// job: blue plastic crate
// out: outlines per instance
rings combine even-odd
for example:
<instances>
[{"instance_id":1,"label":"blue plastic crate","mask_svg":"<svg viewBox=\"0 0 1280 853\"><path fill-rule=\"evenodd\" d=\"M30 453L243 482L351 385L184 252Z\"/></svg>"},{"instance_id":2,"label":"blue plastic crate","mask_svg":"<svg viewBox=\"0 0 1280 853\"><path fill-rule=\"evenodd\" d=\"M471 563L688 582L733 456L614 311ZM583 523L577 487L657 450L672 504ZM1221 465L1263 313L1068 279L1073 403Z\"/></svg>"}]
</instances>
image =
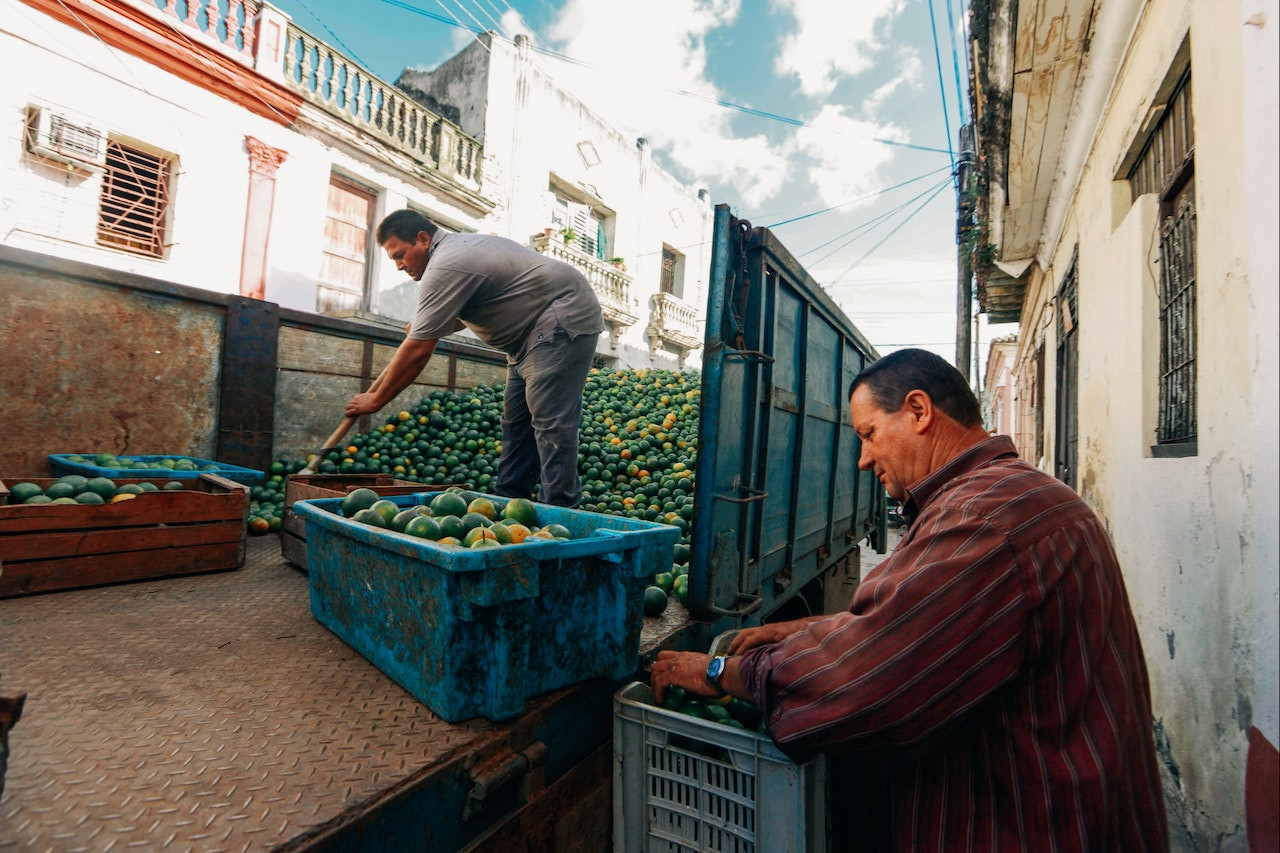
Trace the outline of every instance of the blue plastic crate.
<instances>
[{"instance_id":1,"label":"blue plastic crate","mask_svg":"<svg viewBox=\"0 0 1280 853\"><path fill-rule=\"evenodd\" d=\"M458 722L478 715L497 721L521 714L527 698L596 677L621 680L636 672L643 615L643 592L656 572L670 566L679 529L667 525L536 504L539 524L560 523L575 537L568 541L535 539L496 548L474 549L441 544L355 522L340 516L342 498L296 501L294 511L305 520L311 604L314 617L447 722ZM426 502L433 494L423 493L386 498L405 508ZM484 494L501 510L507 499Z\"/></svg>"},{"instance_id":2,"label":"blue plastic crate","mask_svg":"<svg viewBox=\"0 0 1280 853\"><path fill-rule=\"evenodd\" d=\"M196 465L197 470L175 470L164 467L132 468L106 468L87 462L78 462L68 458L77 454L50 454L48 458L55 477L73 473L89 477L126 478L176 479L193 479L204 473L210 473L247 485L255 485L263 482L265 476L263 471L195 457L176 455L136 455L128 454L124 457L135 462L152 463L167 460L187 460ZM91 457L97 454L78 454L84 457Z\"/></svg>"}]
</instances>

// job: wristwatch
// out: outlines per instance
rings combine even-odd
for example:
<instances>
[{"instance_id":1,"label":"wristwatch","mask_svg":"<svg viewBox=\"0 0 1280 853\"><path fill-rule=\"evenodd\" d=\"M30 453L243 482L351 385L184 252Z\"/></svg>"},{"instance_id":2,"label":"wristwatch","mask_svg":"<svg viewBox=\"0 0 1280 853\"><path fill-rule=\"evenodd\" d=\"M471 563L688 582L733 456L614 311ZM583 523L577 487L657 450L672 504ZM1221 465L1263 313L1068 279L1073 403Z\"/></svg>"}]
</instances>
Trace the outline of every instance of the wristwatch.
<instances>
[{"instance_id":1,"label":"wristwatch","mask_svg":"<svg viewBox=\"0 0 1280 853\"><path fill-rule=\"evenodd\" d=\"M707 667L706 674L707 681L723 694L726 693L719 681L725 669L727 656L716 656L711 659Z\"/></svg>"}]
</instances>

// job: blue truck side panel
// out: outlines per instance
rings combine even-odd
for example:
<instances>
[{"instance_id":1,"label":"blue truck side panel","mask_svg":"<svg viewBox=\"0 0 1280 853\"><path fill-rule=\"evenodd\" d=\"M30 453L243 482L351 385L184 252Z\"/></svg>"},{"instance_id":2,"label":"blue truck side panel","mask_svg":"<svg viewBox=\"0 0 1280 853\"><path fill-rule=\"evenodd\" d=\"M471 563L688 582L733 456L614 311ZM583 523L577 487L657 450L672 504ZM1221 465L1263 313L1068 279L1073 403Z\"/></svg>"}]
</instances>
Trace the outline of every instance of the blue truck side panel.
<instances>
[{"instance_id":1,"label":"blue truck side panel","mask_svg":"<svg viewBox=\"0 0 1280 853\"><path fill-rule=\"evenodd\" d=\"M724 205L716 209L705 343L689 603L696 618L727 617L757 623L824 570L843 559L882 522L883 491L873 475L857 470L858 441L850 422L846 393L853 378L878 355L853 324L769 231L733 218Z\"/></svg>"}]
</instances>

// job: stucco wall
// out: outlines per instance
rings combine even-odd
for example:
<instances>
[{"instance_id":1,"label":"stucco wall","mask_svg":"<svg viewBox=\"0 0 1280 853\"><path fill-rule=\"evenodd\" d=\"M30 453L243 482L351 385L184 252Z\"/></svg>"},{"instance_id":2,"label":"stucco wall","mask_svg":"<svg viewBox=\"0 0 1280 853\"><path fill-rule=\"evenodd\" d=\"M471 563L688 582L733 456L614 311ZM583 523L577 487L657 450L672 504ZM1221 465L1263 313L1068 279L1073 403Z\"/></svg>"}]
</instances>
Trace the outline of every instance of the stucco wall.
<instances>
[{"instance_id":1,"label":"stucco wall","mask_svg":"<svg viewBox=\"0 0 1280 853\"><path fill-rule=\"evenodd\" d=\"M276 173L267 258L265 298L289 309L316 311L316 282L321 266L328 186L333 172L373 191L377 197L374 222L387 212L413 204L456 226L478 231L485 212L397 166L394 161L351 144L349 131L309 104L292 128L261 118L208 90L185 82L82 31L58 23L16 0L0 0L0 72L7 84L0 88L0 243L224 293L239 292L250 163L244 137L252 136L286 154ZM23 124L28 103L47 104L146 149L177 157L171 191L169 246L165 257L152 259L95 245L101 177L38 161L23 152ZM371 254L371 310L399 319L409 318L417 288L376 249Z\"/></svg>"},{"instance_id":2,"label":"stucco wall","mask_svg":"<svg viewBox=\"0 0 1280 853\"><path fill-rule=\"evenodd\" d=\"M1248 731L1260 710L1275 739L1276 653L1276 326L1274 73L1254 85L1250 100L1269 99L1272 120L1262 141L1246 141L1246 76L1242 57L1242 19L1213 4L1157 0L1146 7L1135 31L1042 286L1029 288L1023 327L1042 317L1078 246L1080 492L1107 523L1124 569L1150 670L1158 742L1175 823L1185 823L1188 835L1173 842L1208 849L1241 845L1244 837L1244 778ZM1192 104L1196 129L1198 454L1185 459L1154 458L1158 368L1157 206L1153 196L1130 203L1128 183L1113 180L1187 32L1191 32ZM1052 323L1042 323L1048 339L1045 376L1052 387L1055 343ZM1048 401L1045 456L1053 459L1053 405ZM1260 259L1252 258L1251 238L1269 248ZM1263 207L1263 225L1250 224ZM1266 161L1260 176L1250 169Z\"/></svg>"}]
</instances>

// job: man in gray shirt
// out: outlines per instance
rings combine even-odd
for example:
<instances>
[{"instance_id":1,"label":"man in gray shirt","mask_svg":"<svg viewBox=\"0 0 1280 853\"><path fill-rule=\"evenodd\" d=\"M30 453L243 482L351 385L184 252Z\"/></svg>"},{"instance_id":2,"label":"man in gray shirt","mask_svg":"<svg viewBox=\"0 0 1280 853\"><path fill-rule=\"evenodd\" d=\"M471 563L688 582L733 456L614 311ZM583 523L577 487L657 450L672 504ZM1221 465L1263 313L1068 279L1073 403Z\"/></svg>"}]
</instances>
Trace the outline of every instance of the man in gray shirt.
<instances>
[{"instance_id":1,"label":"man in gray shirt","mask_svg":"<svg viewBox=\"0 0 1280 853\"><path fill-rule=\"evenodd\" d=\"M508 366L502 423L502 450L495 493L528 498L539 481L538 501L573 508L582 500L577 464L582 395L598 337L604 326L599 303L587 280L576 269L503 237L445 233L421 213L407 209L389 214L376 229L376 240L398 267L420 282L418 309L405 338L392 359L381 382L351 399L345 412L349 417L378 411L411 384L428 363L439 338L466 327L491 346L507 353Z\"/></svg>"}]
</instances>

